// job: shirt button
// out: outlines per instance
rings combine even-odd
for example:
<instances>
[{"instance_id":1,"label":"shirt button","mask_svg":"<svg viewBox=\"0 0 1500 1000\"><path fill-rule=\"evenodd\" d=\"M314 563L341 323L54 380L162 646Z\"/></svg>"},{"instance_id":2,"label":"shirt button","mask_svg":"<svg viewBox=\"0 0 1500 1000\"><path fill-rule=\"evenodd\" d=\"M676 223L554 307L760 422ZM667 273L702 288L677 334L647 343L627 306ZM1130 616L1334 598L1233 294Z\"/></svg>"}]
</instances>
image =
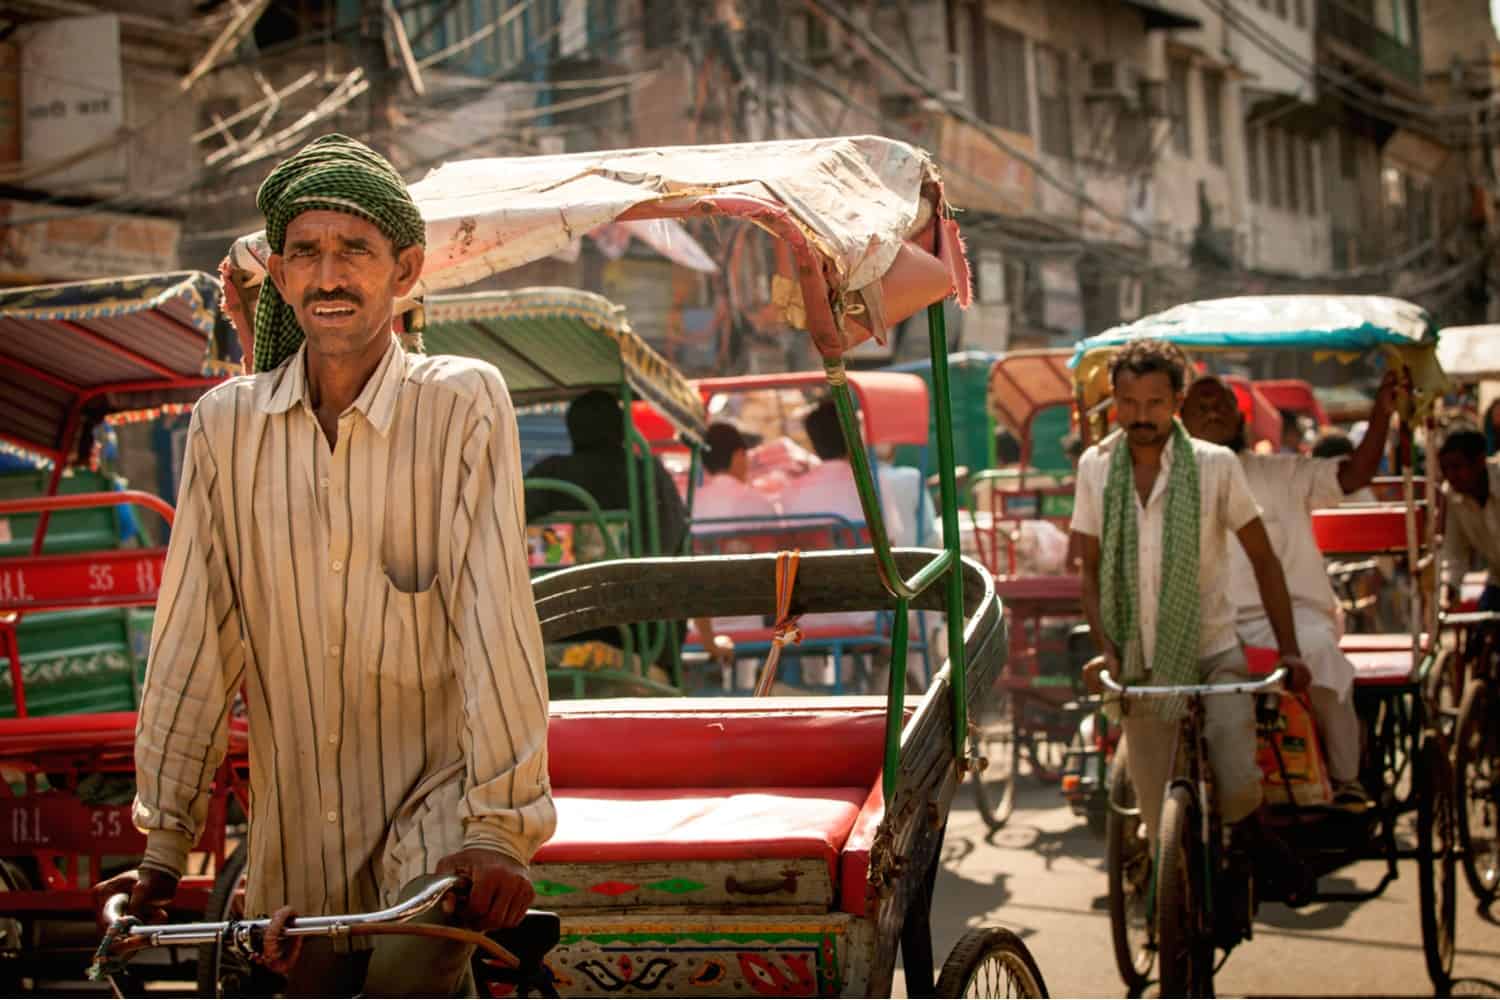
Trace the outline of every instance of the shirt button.
<instances>
[{"instance_id":1,"label":"shirt button","mask_svg":"<svg viewBox=\"0 0 1500 1000\"><path fill-rule=\"evenodd\" d=\"M326 813L326 818L329 823L336 823L338 818L337 812L331 810Z\"/></svg>"},{"instance_id":2,"label":"shirt button","mask_svg":"<svg viewBox=\"0 0 1500 1000\"><path fill-rule=\"evenodd\" d=\"M341 646L336 644L329 647L329 654L333 656L338 656L341 651Z\"/></svg>"},{"instance_id":3,"label":"shirt button","mask_svg":"<svg viewBox=\"0 0 1500 1000\"><path fill-rule=\"evenodd\" d=\"M322 477L319 482L321 488L328 489L330 485L330 479L327 477Z\"/></svg>"},{"instance_id":4,"label":"shirt button","mask_svg":"<svg viewBox=\"0 0 1500 1000\"><path fill-rule=\"evenodd\" d=\"M340 572L343 568L343 563L339 560L333 560L331 564L331 570L336 573Z\"/></svg>"},{"instance_id":5,"label":"shirt button","mask_svg":"<svg viewBox=\"0 0 1500 1000\"><path fill-rule=\"evenodd\" d=\"M335 732L329 734L328 741L331 744L338 744L338 734Z\"/></svg>"}]
</instances>

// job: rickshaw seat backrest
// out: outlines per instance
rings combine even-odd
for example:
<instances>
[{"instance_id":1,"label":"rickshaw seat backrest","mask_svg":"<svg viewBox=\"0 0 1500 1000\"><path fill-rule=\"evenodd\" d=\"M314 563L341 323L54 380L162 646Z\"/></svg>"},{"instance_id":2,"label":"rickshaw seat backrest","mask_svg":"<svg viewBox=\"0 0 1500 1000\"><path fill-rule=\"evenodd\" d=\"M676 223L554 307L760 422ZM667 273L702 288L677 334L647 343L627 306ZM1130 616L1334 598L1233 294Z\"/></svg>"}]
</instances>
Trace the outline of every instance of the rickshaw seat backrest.
<instances>
[{"instance_id":1,"label":"rickshaw seat backrest","mask_svg":"<svg viewBox=\"0 0 1500 1000\"><path fill-rule=\"evenodd\" d=\"M646 704L639 700L579 701L555 705L548 732L549 768L553 785L560 788L623 788L869 787L880 773L885 725L883 700L876 698L821 699L818 706L782 699L696 699L692 706Z\"/></svg>"},{"instance_id":2,"label":"rickshaw seat backrest","mask_svg":"<svg viewBox=\"0 0 1500 1000\"><path fill-rule=\"evenodd\" d=\"M1406 509L1403 504L1377 504L1350 506L1314 511L1312 517L1313 532L1320 551L1326 555L1399 554L1407 550L1407 532ZM1426 543L1426 504L1418 502L1415 509L1416 536L1420 546Z\"/></svg>"}]
</instances>

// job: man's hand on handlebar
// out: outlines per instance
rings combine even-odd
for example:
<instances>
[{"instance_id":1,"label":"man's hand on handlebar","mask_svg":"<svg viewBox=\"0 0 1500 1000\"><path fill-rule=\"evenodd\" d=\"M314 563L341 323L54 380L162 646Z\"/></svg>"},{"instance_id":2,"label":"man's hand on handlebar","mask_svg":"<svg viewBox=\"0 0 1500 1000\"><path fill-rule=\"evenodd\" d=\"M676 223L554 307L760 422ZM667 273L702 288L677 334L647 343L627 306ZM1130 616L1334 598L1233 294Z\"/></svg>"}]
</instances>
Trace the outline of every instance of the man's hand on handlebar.
<instances>
[{"instance_id":1,"label":"man's hand on handlebar","mask_svg":"<svg viewBox=\"0 0 1500 1000\"><path fill-rule=\"evenodd\" d=\"M435 870L438 875L455 875L468 879L470 886L465 901L450 894L443 902L444 912L451 915L457 912L462 920L480 931L513 927L521 921L536 896L527 868L499 851L487 848L472 847L464 849L442 859Z\"/></svg>"},{"instance_id":2,"label":"man's hand on handlebar","mask_svg":"<svg viewBox=\"0 0 1500 1000\"><path fill-rule=\"evenodd\" d=\"M1311 676L1310 669L1299 655L1281 655L1279 662L1287 671L1287 676L1284 685L1288 691L1299 694L1308 690L1311 685Z\"/></svg>"},{"instance_id":3,"label":"man's hand on handlebar","mask_svg":"<svg viewBox=\"0 0 1500 1000\"><path fill-rule=\"evenodd\" d=\"M1107 649L1103 654L1092 659L1083 668L1083 680L1086 691L1091 695L1099 695L1103 693L1103 687L1100 678L1101 672L1107 671L1112 678L1118 680L1122 674L1117 654Z\"/></svg>"},{"instance_id":4,"label":"man's hand on handlebar","mask_svg":"<svg viewBox=\"0 0 1500 1000\"><path fill-rule=\"evenodd\" d=\"M95 886L93 892L99 908L112 896L122 893L129 893L129 901L125 910L126 914L148 924L168 922L168 909L174 900L179 880L177 876L155 868L145 867L121 873Z\"/></svg>"}]
</instances>

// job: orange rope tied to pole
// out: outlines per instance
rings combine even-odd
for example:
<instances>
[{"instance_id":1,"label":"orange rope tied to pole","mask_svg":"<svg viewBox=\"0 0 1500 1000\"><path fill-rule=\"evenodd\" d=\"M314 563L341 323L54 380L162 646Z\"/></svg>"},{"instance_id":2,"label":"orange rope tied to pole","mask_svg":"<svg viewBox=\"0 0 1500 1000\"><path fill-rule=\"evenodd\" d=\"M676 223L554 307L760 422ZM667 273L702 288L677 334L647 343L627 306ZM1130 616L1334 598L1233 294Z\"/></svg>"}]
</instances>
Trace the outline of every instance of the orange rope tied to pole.
<instances>
[{"instance_id":1,"label":"orange rope tied to pole","mask_svg":"<svg viewBox=\"0 0 1500 1000\"><path fill-rule=\"evenodd\" d=\"M790 615L790 608L800 557L800 550L778 552L775 571L776 575L776 622L772 632L772 646L763 665L754 693L757 698L770 695L777 674L782 648L786 643L799 644L804 636L797 622L800 615Z\"/></svg>"}]
</instances>

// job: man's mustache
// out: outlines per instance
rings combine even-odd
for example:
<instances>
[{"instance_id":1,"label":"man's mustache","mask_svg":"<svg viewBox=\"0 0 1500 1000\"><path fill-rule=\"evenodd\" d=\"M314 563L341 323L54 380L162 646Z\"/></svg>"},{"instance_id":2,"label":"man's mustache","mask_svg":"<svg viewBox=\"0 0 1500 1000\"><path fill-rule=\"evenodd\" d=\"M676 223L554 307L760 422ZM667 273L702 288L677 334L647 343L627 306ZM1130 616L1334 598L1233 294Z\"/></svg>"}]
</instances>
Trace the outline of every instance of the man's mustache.
<instances>
[{"instance_id":1,"label":"man's mustache","mask_svg":"<svg viewBox=\"0 0 1500 1000\"><path fill-rule=\"evenodd\" d=\"M357 307L362 305L362 301L351 292L341 289L337 289L330 291L313 290L304 295L304 306L309 307L318 303L342 303Z\"/></svg>"}]
</instances>

